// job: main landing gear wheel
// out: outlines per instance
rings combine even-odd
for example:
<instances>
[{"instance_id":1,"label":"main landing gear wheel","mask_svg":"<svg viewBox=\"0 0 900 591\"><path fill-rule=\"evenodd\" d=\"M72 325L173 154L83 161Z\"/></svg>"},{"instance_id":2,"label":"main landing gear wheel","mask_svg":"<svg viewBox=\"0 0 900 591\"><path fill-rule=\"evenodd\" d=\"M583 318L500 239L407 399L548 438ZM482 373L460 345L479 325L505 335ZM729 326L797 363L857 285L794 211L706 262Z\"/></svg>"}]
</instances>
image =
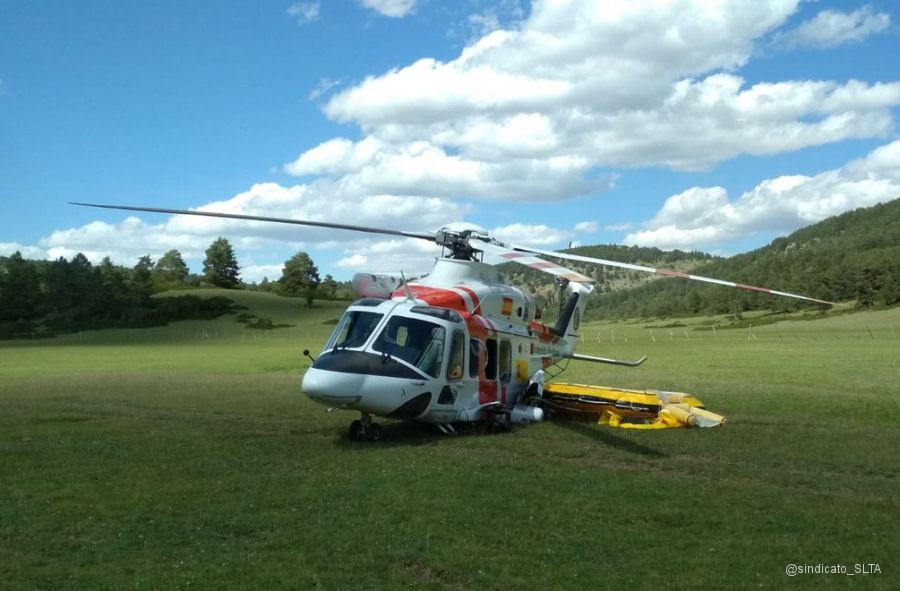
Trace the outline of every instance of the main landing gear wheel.
<instances>
[{"instance_id":1,"label":"main landing gear wheel","mask_svg":"<svg viewBox=\"0 0 900 591\"><path fill-rule=\"evenodd\" d=\"M363 414L361 418L352 422L349 427L348 434L350 441L360 441L367 440L373 442L379 442L382 438L382 431L381 426L371 421L371 416Z\"/></svg>"},{"instance_id":2,"label":"main landing gear wheel","mask_svg":"<svg viewBox=\"0 0 900 591\"><path fill-rule=\"evenodd\" d=\"M491 408L487 414L486 418L487 422L486 427L489 434L509 432L512 428L511 412L504 408L498 409Z\"/></svg>"}]
</instances>

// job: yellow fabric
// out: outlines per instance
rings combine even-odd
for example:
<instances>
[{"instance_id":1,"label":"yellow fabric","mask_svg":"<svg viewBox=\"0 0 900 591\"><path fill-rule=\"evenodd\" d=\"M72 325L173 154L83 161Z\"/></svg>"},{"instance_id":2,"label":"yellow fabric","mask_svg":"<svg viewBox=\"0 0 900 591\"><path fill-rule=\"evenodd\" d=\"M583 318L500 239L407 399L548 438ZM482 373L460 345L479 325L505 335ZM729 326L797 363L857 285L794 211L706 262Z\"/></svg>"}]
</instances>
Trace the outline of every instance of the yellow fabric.
<instances>
[{"instance_id":1,"label":"yellow fabric","mask_svg":"<svg viewBox=\"0 0 900 591\"><path fill-rule=\"evenodd\" d=\"M709 427L724 426L727 422L724 416L706 410L700 400L690 394L671 392L644 391L578 384L553 383L546 384L544 390L545 396L555 410L580 415L596 415L597 423L619 428L640 429L655 429L693 427Z\"/></svg>"}]
</instances>

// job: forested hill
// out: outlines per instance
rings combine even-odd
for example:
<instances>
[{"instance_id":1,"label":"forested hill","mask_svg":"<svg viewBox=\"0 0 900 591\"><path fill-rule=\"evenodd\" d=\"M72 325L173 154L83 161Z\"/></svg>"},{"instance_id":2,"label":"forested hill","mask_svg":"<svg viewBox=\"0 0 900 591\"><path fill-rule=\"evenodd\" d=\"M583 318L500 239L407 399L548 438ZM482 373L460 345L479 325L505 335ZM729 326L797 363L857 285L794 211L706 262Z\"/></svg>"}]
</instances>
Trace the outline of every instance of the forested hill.
<instances>
[{"instance_id":1,"label":"forested hill","mask_svg":"<svg viewBox=\"0 0 900 591\"><path fill-rule=\"evenodd\" d=\"M700 265L715 259L712 255L697 251L686 252L678 250L666 251L657 248L633 247L618 245L595 245L565 249L566 253L627 263L669 268L680 271L691 271ZM652 281L654 276L648 274L616 268L564 260L563 265L594 279L596 283L596 293L634 288ZM510 283L547 296L554 288L552 282L548 282L548 276L543 272L514 263L504 263L498 267Z\"/></svg>"},{"instance_id":2,"label":"forested hill","mask_svg":"<svg viewBox=\"0 0 900 591\"><path fill-rule=\"evenodd\" d=\"M831 301L852 302L864 307L900 304L900 198L890 202L849 212L799 230L762 248L728 258L691 259L692 273L793 292ZM591 299L590 306L594 317L668 316L705 313L736 313L756 309L789 310L811 305L791 299L662 277L635 287L608 291L602 286ZM669 265L665 257L643 262L652 266L667 266L682 270L676 265ZM618 254L602 257L626 261L629 249ZM684 263L686 253L678 253L672 261Z\"/></svg>"}]
</instances>

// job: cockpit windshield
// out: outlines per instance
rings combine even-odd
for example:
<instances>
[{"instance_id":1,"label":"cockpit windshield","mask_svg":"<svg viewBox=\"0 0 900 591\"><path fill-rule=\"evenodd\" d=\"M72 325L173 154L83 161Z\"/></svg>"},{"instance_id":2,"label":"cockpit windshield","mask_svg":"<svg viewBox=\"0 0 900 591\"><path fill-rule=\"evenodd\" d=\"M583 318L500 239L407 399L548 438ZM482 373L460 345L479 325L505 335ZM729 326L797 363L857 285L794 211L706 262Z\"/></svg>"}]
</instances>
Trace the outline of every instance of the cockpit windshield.
<instances>
[{"instance_id":1,"label":"cockpit windshield","mask_svg":"<svg viewBox=\"0 0 900 591\"><path fill-rule=\"evenodd\" d=\"M372 344L374 350L408 362L432 377L439 377L444 357L445 329L437 324L416 318L400 316L395 316L390 318L385 328Z\"/></svg>"},{"instance_id":2,"label":"cockpit windshield","mask_svg":"<svg viewBox=\"0 0 900 591\"><path fill-rule=\"evenodd\" d=\"M364 345L382 318L384 314L372 312L354 310L345 312L324 349L327 350L338 348L359 348Z\"/></svg>"}]
</instances>

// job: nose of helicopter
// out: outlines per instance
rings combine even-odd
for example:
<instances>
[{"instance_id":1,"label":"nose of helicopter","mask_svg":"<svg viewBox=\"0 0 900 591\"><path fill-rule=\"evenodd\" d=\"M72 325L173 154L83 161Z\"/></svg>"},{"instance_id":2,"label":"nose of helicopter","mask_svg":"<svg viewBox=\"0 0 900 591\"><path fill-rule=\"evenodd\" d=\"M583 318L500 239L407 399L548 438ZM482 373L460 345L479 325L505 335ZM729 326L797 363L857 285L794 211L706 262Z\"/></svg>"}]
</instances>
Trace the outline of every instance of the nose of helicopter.
<instances>
[{"instance_id":1,"label":"nose of helicopter","mask_svg":"<svg viewBox=\"0 0 900 591\"><path fill-rule=\"evenodd\" d=\"M332 407L352 407L362 399L362 393L364 376L359 374L328 371L311 367L305 373L301 382L301 390L308 397L314 401Z\"/></svg>"}]
</instances>

